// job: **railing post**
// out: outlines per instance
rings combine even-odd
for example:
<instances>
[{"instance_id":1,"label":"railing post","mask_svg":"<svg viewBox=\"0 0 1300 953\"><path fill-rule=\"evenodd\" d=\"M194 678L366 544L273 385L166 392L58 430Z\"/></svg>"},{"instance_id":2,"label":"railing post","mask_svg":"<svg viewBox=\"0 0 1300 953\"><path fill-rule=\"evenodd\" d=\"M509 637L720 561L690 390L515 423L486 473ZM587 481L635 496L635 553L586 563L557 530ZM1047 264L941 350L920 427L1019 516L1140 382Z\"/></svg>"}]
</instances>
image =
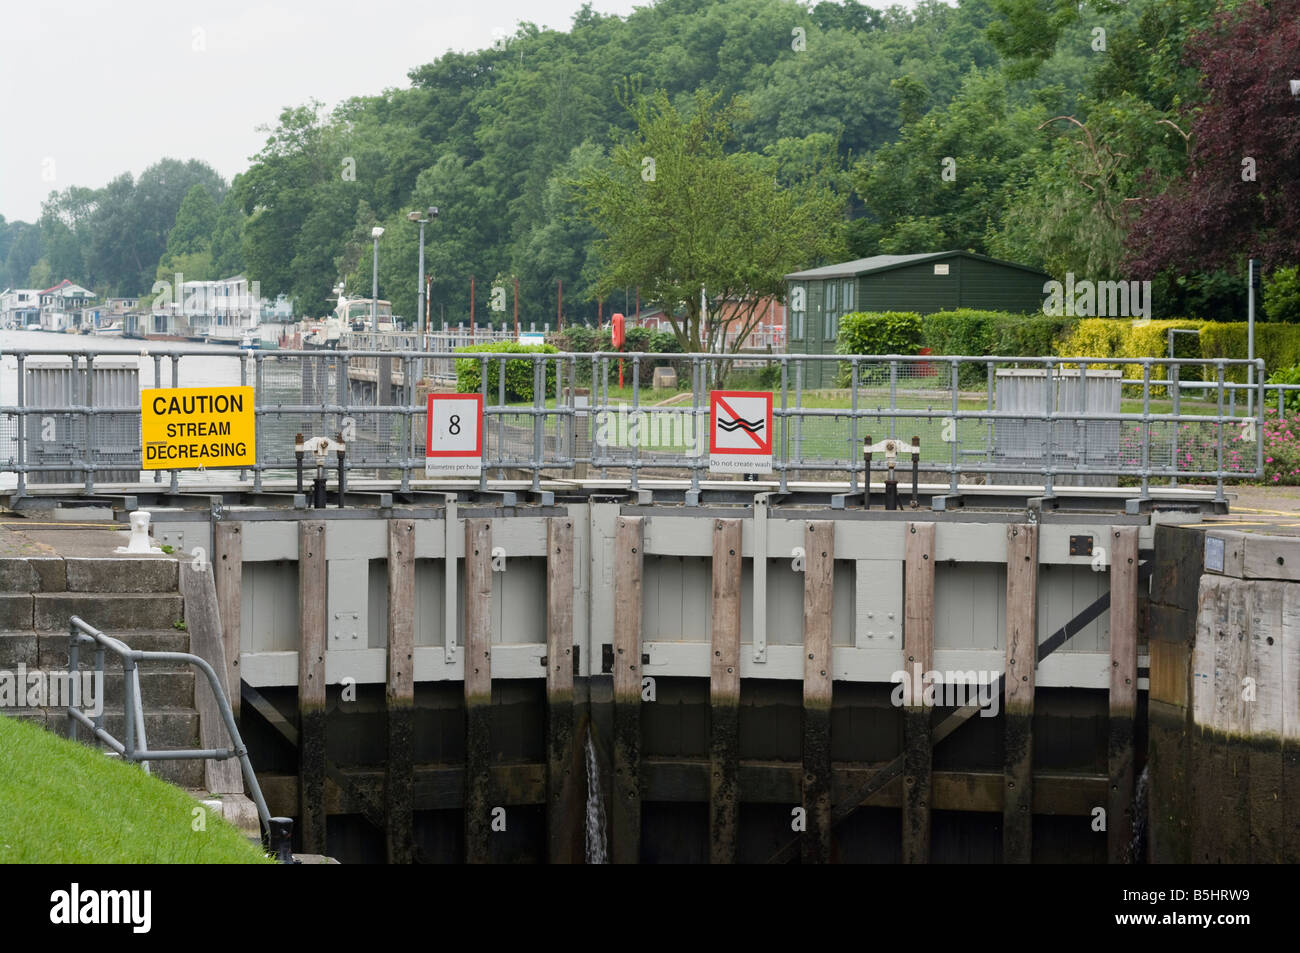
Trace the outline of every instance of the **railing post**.
<instances>
[{"instance_id":1,"label":"railing post","mask_svg":"<svg viewBox=\"0 0 1300 953\"><path fill-rule=\"evenodd\" d=\"M1051 499L1054 495L1053 479L1055 456L1055 422L1053 418L1055 407L1055 364L1050 358L1046 363L1044 398L1045 409L1044 420L1046 425L1044 478L1044 498ZM1122 394L1122 378L1121 380L1121 396Z\"/></svg>"},{"instance_id":2,"label":"railing post","mask_svg":"<svg viewBox=\"0 0 1300 953\"><path fill-rule=\"evenodd\" d=\"M75 680L79 677L79 641L77 628L70 624L69 631L69 667L70 677ZM78 737L77 722L71 712L71 705L67 711L68 726L67 733L68 738L75 741Z\"/></svg>"},{"instance_id":3,"label":"railing post","mask_svg":"<svg viewBox=\"0 0 1300 953\"><path fill-rule=\"evenodd\" d=\"M958 415L960 411L959 402L959 388L960 364L958 360L953 359L950 366L951 380L951 408L953 424L953 430L950 454L950 494L954 496L959 495L960 460L959 421Z\"/></svg>"},{"instance_id":4,"label":"railing post","mask_svg":"<svg viewBox=\"0 0 1300 953\"><path fill-rule=\"evenodd\" d=\"M1172 401L1172 412L1175 417L1180 416L1180 403L1181 395L1180 372L1180 365L1176 362L1169 365L1167 379ZM1177 472L1179 468L1178 456L1179 440L1179 424L1177 420L1171 422L1171 467L1173 471L1170 480L1170 486L1177 486L1178 480ZM1173 355L1173 336L1171 328L1170 333L1170 354Z\"/></svg>"},{"instance_id":5,"label":"railing post","mask_svg":"<svg viewBox=\"0 0 1300 953\"><path fill-rule=\"evenodd\" d=\"M254 417L255 439L259 458L254 463L254 492L260 493L262 489L262 480L264 465L262 461L266 454L263 444L262 432L263 428L262 422L265 411L263 407L264 393L264 359L260 351L254 354L254 384L255 388Z\"/></svg>"},{"instance_id":6,"label":"railing post","mask_svg":"<svg viewBox=\"0 0 1300 953\"><path fill-rule=\"evenodd\" d=\"M95 423L93 408L94 397L93 372L94 352L88 352L85 356L85 408L83 415L85 423L83 456L84 476L84 488L87 494L93 493L94 475L94 453L92 437Z\"/></svg>"},{"instance_id":7,"label":"railing post","mask_svg":"<svg viewBox=\"0 0 1300 953\"><path fill-rule=\"evenodd\" d=\"M1216 502L1226 502L1223 483L1224 418L1224 386L1225 378L1223 360L1216 360L1217 408L1217 447L1216 478Z\"/></svg>"},{"instance_id":8,"label":"railing post","mask_svg":"<svg viewBox=\"0 0 1300 953\"><path fill-rule=\"evenodd\" d=\"M123 667L123 695L125 742L123 756L126 761L135 762L136 758L135 715L134 709L135 701L131 686L135 663L129 656L124 656L122 661Z\"/></svg>"},{"instance_id":9,"label":"railing post","mask_svg":"<svg viewBox=\"0 0 1300 953\"><path fill-rule=\"evenodd\" d=\"M1140 499L1145 500L1150 499L1149 486L1150 462L1150 439L1151 435L1150 420L1150 387L1151 365L1149 360L1143 360L1143 411L1142 434L1141 479Z\"/></svg>"},{"instance_id":10,"label":"railing post","mask_svg":"<svg viewBox=\"0 0 1300 953\"><path fill-rule=\"evenodd\" d=\"M781 357L781 433L782 457L779 481L779 491L784 494L787 490L788 466L790 457L789 446L788 388L788 358ZM869 473L866 477L869 483Z\"/></svg>"},{"instance_id":11,"label":"railing post","mask_svg":"<svg viewBox=\"0 0 1300 953\"><path fill-rule=\"evenodd\" d=\"M630 475L630 485L633 490L638 489L638 479L640 460L640 450L642 439L641 419L639 413L639 356L634 356L632 360L632 409L630 429L635 431L635 437L632 441L633 460ZM650 428L651 432L655 432L655 428Z\"/></svg>"},{"instance_id":12,"label":"railing post","mask_svg":"<svg viewBox=\"0 0 1300 953\"><path fill-rule=\"evenodd\" d=\"M171 387L174 388L178 387L178 367L180 358L178 354L170 354L171 374ZM169 475L170 479L168 492L173 496L179 492L178 479L179 474L177 470L170 470Z\"/></svg>"},{"instance_id":13,"label":"railing post","mask_svg":"<svg viewBox=\"0 0 1300 953\"><path fill-rule=\"evenodd\" d=\"M17 458L17 486L16 497L20 498L25 495L26 483L26 458L27 424L28 412L25 400L25 379L24 368L25 356L20 352L16 359L17 369L17 401L18 413L17 422L18 426L16 454Z\"/></svg>"},{"instance_id":14,"label":"railing post","mask_svg":"<svg viewBox=\"0 0 1300 953\"><path fill-rule=\"evenodd\" d=\"M858 427L858 416L859 362L857 356L850 356L850 366L851 374L850 381L851 395L850 449L848 454L850 483L850 493L856 493L858 488L857 473L857 455L859 450Z\"/></svg>"}]
</instances>

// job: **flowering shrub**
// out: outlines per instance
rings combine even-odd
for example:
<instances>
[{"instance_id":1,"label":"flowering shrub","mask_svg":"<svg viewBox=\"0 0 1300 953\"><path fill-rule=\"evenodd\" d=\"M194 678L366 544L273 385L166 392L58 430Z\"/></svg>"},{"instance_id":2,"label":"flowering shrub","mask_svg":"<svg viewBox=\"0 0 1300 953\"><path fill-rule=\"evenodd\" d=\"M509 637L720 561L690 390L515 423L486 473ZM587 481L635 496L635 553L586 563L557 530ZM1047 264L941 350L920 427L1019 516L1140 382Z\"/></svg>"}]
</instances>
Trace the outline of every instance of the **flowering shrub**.
<instances>
[{"instance_id":1,"label":"flowering shrub","mask_svg":"<svg viewBox=\"0 0 1300 953\"><path fill-rule=\"evenodd\" d=\"M1300 414L1292 413L1279 417L1274 409L1265 409L1264 439L1265 485L1300 485Z\"/></svg>"}]
</instances>

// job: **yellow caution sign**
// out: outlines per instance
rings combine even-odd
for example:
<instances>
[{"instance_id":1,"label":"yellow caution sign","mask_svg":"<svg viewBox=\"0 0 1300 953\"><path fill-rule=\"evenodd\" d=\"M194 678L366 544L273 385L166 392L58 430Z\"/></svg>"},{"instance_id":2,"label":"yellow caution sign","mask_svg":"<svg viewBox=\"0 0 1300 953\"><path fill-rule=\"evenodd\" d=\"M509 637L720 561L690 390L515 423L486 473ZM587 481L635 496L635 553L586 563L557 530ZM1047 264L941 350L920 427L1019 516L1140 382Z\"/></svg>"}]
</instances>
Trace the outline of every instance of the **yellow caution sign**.
<instances>
[{"instance_id":1,"label":"yellow caution sign","mask_svg":"<svg viewBox=\"0 0 1300 953\"><path fill-rule=\"evenodd\" d=\"M254 397L254 388L236 387L146 389L141 396L141 423L144 470L170 470L250 466L256 463Z\"/></svg>"}]
</instances>

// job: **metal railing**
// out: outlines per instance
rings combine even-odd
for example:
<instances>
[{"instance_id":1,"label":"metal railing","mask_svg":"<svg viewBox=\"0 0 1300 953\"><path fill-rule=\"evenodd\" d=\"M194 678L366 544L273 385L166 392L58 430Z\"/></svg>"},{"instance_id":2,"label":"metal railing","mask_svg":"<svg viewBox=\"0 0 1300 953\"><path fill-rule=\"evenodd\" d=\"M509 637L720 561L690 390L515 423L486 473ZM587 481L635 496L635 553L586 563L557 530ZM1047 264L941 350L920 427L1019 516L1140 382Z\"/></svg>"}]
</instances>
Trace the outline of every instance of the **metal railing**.
<instances>
[{"instance_id":1,"label":"metal railing","mask_svg":"<svg viewBox=\"0 0 1300 953\"><path fill-rule=\"evenodd\" d=\"M397 481L404 491L424 473L426 394L446 387L437 364L461 371L484 400L482 485L511 471L524 471L537 487L543 474L561 478L592 470L625 478L634 489L643 472L688 476L694 490L709 471L707 427L710 389L766 390L774 394L772 472L783 488L800 473L849 482L850 492L884 464L867 465L860 452L866 438L921 437L921 471L946 477L954 494L962 482L1033 482L1046 488L1080 482L1136 485L1144 498L1152 481L1214 481L1221 499L1224 479L1262 477L1266 392L1275 391L1279 405L1289 387L1264 384L1263 361L1151 358L775 355L600 353L453 354L415 350L225 352L212 349L179 349L139 355L140 387L247 384L255 387L257 463L243 470L219 473L261 491L265 478L294 476L296 435L347 435L347 472ZM108 427L139 452L139 408L96 408L94 373L72 374L62 399L26 400L24 365L39 355L60 354L85 370L99 358L121 360L122 351L19 350L4 356L17 371L13 399L0 388L0 469L16 472L20 496L29 473L69 471L84 475L84 492L93 492L97 474L124 468L101 452ZM43 438L58 434L60 420L83 422L54 458ZM172 472L170 489L215 481L213 472ZM652 391L653 369L674 368L678 390ZM1235 381L1255 369L1255 385ZM618 390L620 365L626 387Z\"/></svg>"},{"instance_id":2,"label":"metal railing","mask_svg":"<svg viewBox=\"0 0 1300 953\"><path fill-rule=\"evenodd\" d=\"M265 844L284 860L292 828L292 819L271 817L225 693L212 666L199 656L181 652L133 650L119 640L107 635L74 615L69 619L69 672L79 672L80 648L83 644L95 645L94 671L98 684L103 685L106 650L121 658L123 677L123 717L125 740L119 740L105 729L103 704L93 718L80 709L76 691L72 692L66 708L69 738L76 740L78 725L88 728L94 737L128 762L139 763L148 774L150 761L175 760L216 760L239 759L243 775L256 807ZM150 750L147 741L138 666L143 662L183 663L195 666L206 678L218 705L232 748Z\"/></svg>"}]
</instances>

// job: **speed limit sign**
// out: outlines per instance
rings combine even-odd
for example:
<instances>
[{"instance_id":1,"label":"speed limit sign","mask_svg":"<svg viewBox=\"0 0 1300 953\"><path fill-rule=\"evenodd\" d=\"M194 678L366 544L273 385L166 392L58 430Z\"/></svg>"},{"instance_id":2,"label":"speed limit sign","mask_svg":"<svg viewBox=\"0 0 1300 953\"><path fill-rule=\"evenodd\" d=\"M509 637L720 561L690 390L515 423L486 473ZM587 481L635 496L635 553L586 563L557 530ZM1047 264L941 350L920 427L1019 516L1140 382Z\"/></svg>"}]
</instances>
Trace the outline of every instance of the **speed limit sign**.
<instances>
[{"instance_id":1,"label":"speed limit sign","mask_svg":"<svg viewBox=\"0 0 1300 953\"><path fill-rule=\"evenodd\" d=\"M479 476L481 472L482 450L482 395L446 394L428 394L426 445L426 476Z\"/></svg>"}]
</instances>

